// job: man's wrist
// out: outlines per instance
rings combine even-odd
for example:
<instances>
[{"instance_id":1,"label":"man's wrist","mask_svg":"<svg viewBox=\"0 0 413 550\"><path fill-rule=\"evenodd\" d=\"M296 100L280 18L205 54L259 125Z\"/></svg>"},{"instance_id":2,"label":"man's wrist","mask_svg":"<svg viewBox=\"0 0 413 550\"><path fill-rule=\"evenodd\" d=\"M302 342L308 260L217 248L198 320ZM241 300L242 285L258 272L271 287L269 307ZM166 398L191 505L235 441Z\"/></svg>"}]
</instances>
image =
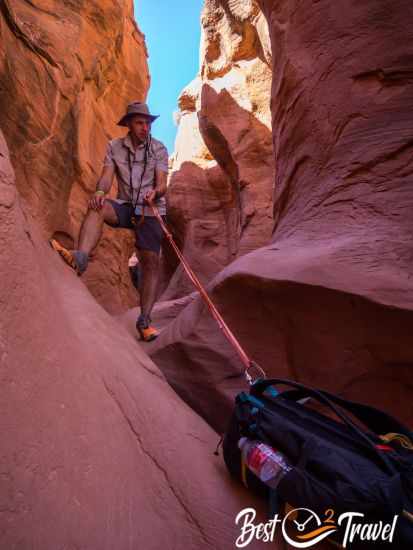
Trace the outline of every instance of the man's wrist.
<instances>
[{"instance_id":1,"label":"man's wrist","mask_svg":"<svg viewBox=\"0 0 413 550\"><path fill-rule=\"evenodd\" d=\"M155 199L158 199L164 196L164 193L157 189L155 191Z\"/></svg>"}]
</instances>

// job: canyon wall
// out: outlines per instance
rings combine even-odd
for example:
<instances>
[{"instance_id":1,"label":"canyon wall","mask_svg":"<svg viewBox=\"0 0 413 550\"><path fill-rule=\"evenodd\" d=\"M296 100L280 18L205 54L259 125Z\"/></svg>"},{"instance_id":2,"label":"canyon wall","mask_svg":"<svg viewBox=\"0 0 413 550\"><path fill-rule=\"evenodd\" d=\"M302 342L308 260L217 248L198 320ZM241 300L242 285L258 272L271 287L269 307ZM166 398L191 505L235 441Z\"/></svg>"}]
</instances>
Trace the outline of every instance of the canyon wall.
<instances>
[{"instance_id":1,"label":"canyon wall","mask_svg":"<svg viewBox=\"0 0 413 550\"><path fill-rule=\"evenodd\" d=\"M249 493L230 480L221 458L213 456L219 436L179 399L139 344L93 299L83 281L108 311L118 311L137 299L130 294L127 260L133 238L105 229L104 239L86 278L78 279L46 242L53 233L68 243L75 241L88 196L95 186L108 137L118 136L115 124L129 100L145 98L149 82L144 41L132 18L132 2L32 0L25 2L3 0L0 8L0 122L10 146L10 153L0 130L0 301L3 307L0 322L0 425L2 436L0 459L0 548L24 550L86 549L109 550L204 548L228 549L240 533L233 520L241 509L252 505L264 520L265 509ZM251 548L265 548L258 541Z\"/></svg>"},{"instance_id":2,"label":"canyon wall","mask_svg":"<svg viewBox=\"0 0 413 550\"><path fill-rule=\"evenodd\" d=\"M209 288L219 308L249 354L271 376L289 377L385 408L407 422L413 422L411 371L413 367L411 336L413 325L413 252L411 247L413 191L410 181L413 170L412 114L413 82L412 76L413 43L410 22L413 8L408 0L390 2L346 0L335 4L324 0L306 6L296 0L260 1L267 19L271 38L273 79L271 101L275 167L274 232L270 244L235 260L214 279ZM241 364L198 297L190 297L149 350L176 390L217 429L225 429L234 393L244 386ZM159 309L159 323L166 314L164 307Z\"/></svg>"},{"instance_id":3,"label":"canyon wall","mask_svg":"<svg viewBox=\"0 0 413 550\"><path fill-rule=\"evenodd\" d=\"M0 548L10 550L49 550L64 549L113 550L206 548L229 549L240 532L233 520L243 507L254 506L264 518L262 506L246 491L230 480L222 460L213 455L218 439L217 434L176 396L160 372L133 338L106 312L99 306L82 283L66 267L45 242L39 227L23 214L5 141L0 131L0 301L3 307L0 322L0 428L2 433L0 460ZM250 547L263 549L264 545L257 542Z\"/></svg>"},{"instance_id":4,"label":"canyon wall","mask_svg":"<svg viewBox=\"0 0 413 550\"><path fill-rule=\"evenodd\" d=\"M245 506L260 507L245 490L230 481L221 459L214 460L216 433L175 395L169 384L218 431L226 429L235 393L247 387L239 361L203 304L171 261L173 277L154 313L154 321L164 328L159 338L142 349L136 342L136 309L120 318L126 330L97 304L83 285L48 246L45 238L56 232L75 238L88 194L94 187L107 138L116 135L114 124L129 99L144 99L148 84L144 40L131 19L132 2L61 2L50 0L21 2L5 0L0 4L0 101L0 121L10 146L16 184L5 142L0 134L0 301L4 307L0 322L0 425L3 436L0 460L0 548L89 548L93 549L231 548L238 533L233 518ZM412 424L413 259L411 250L413 191L408 184L412 169L411 2L396 0L391 3L319 0L307 7L295 0L262 1L258 3L217 0L204 4L200 76L181 94L179 131L169 191L170 213L181 246L208 287L217 306L247 352L269 375L293 378L383 408ZM131 242L107 232L102 248L108 263L95 258L96 278L88 284L107 309L118 310L133 300L119 281ZM272 136L268 106L272 105Z\"/></svg>"},{"instance_id":5,"label":"canyon wall","mask_svg":"<svg viewBox=\"0 0 413 550\"><path fill-rule=\"evenodd\" d=\"M269 242L273 228L272 213L273 157L271 130L271 116L269 107L271 80L271 51L266 22L256 2L226 2L218 0L206 0L201 17L200 71L198 75L182 92L179 99L179 111L176 115L178 129L168 191L168 215L178 241L196 272L204 282L208 281L226 265L239 256ZM192 290L179 266L174 274L163 299L180 297ZM169 278L177 266L172 254L166 252Z\"/></svg>"},{"instance_id":6,"label":"canyon wall","mask_svg":"<svg viewBox=\"0 0 413 550\"><path fill-rule=\"evenodd\" d=\"M56 233L69 245L76 241L89 196L94 189L101 170L107 140L120 135L116 123L129 101L145 99L149 84L146 47L143 36L133 20L133 0L110 1L66 2L59 0L39 0L32 2L4 0L0 5L0 124L8 143L19 191L27 215L33 216L42 227L46 239ZM126 232L106 228L102 242L84 279L93 295L110 311L117 311L135 303L137 298L129 279L127 261L133 248L133 238Z\"/></svg>"}]
</instances>

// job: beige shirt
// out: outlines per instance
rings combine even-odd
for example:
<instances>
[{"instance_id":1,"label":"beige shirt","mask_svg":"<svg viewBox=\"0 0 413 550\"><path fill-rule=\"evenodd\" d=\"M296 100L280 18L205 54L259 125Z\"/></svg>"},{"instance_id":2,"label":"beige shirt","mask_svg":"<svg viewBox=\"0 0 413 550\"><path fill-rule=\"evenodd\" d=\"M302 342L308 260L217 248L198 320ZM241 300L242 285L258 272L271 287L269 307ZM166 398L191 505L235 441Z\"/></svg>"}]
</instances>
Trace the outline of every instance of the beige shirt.
<instances>
[{"instance_id":1,"label":"beige shirt","mask_svg":"<svg viewBox=\"0 0 413 550\"><path fill-rule=\"evenodd\" d=\"M132 202L136 207L135 212L141 215L143 206L143 199L146 194L154 189L155 177L155 169L168 173L168 153L166 147L159 141L151 137L148 143L143 144L134 149L130 135L129 133L126 137L112 140L109 142L104 162L104 166L114 166L118 184L118 192L117 201L121 203L126 202ZM156 200L156 204L161 215L166 215L166 205L165 196ZM146 205L144 211L145 215L153 216L152 210ZM146 168L144 172L145 149L147 145L148 150Z\"/></svg>"}]
</instances>

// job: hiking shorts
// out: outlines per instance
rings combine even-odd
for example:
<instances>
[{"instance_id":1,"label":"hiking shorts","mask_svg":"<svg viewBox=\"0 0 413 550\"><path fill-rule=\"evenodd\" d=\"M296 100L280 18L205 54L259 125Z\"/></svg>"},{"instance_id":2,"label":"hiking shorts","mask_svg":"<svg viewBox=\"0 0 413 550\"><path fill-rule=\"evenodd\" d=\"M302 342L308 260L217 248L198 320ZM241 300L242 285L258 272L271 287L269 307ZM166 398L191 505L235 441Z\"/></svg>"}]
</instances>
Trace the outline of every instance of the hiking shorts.
<instances>
[{"instance_id":1,"label":"hiking shorts","mask_svg":"<svg viewBox=\"0 0 413 550\"><path fill-rule=\"evenodd\" d=\"M136 241L136 246L138 250L149 250L159 254L163 236L162 228L157 218L153 216L144 216L144 221L139 225L133 225L132 220L133 208L131 203L119 203L114 200L108 199L117 216L118 220L117 224L106 223L112 227L119 228L131 229L135 231ZM137 221L139 224L140 217L138 214ZM166 220L165 216L161 217Z\"/></svg>"}]
</instances>

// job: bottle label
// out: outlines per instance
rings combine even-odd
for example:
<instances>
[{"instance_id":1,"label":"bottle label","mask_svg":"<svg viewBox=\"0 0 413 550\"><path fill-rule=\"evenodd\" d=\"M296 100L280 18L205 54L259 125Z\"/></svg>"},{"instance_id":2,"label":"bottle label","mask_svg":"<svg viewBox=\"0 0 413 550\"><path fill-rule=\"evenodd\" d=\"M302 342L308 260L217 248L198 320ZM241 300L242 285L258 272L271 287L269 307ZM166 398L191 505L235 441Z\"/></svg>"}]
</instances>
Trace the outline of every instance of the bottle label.
<instances>
[{"instance_id":1,"label":"bottle label","mask_svg":"<svg viewBox=\"0 0 413 550\"><path fill-rule=\"evenodd\" d=\"M268 451L260 445L258 445L253 448L251 453L248 459L248 465L253 472L259 476L262 466L266 460L269 455Z\"/></svg>"}]
</instances>

